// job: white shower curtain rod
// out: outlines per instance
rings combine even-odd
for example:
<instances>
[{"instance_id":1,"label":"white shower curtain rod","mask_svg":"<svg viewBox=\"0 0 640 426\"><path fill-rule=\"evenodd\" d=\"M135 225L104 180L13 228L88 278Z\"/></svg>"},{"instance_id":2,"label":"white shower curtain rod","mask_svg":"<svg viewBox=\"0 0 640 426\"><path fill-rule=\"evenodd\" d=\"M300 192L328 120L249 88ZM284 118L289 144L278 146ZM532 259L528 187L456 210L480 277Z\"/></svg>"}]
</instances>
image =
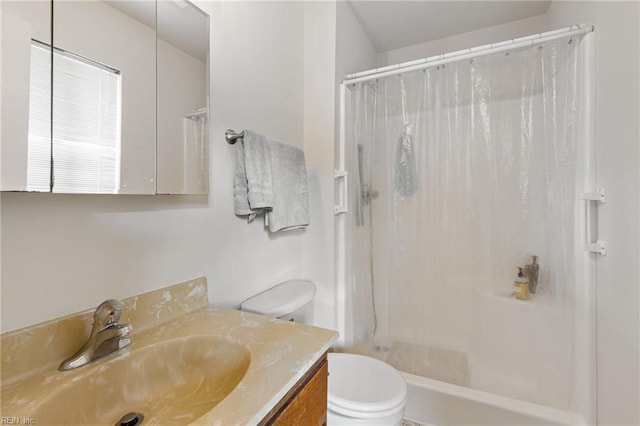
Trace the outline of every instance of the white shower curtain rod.
<instances>
[{"instance_id":1,"label":"white shower curtain rod","mask_svg":"<svg viewBox=\"0 0 640 426\"><path fill-rule=\"evenodd\" d=\"M185 117L187 119L191 119L202 116L206 115L208 113L208 109L205 107L203 108L201 108L191 113L185 114L184 118Z\"/></svg>"},{"instance_id":2,"label":"white shower curtain rod","mask_svg":"<svg viewBox=\"0 0 640 426\"><path fill-rule=\"evenodd\" d=\"M345 80L342 83L346 85L367 81L408 72L420 70L458 61L507 51L523 47L533 46L557 39L590 33L596 29L591 25L574 25L565 28L500 42L471 48L433 56L422 59L402 63L347 75Z\"/></svg>"}]
</instances>

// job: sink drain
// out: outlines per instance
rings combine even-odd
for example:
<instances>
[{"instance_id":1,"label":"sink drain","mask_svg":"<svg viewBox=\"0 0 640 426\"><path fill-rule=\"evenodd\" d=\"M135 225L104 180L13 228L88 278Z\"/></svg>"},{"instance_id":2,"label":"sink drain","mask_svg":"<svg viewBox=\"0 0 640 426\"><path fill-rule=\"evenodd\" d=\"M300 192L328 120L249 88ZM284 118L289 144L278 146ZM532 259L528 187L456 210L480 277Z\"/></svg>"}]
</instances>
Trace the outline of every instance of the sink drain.
<instances>
[{"instance_id":1,"label":"sink drain","mask_svg":"<svg viewBox=\"0 0 640 426\"><path fill-rule=\"evenodd\" d=\"M124 415L121 419L116 422L115 426L133 426L140 425L144 418L143 414L134 412L131 412Z\"/></svg>"}]
</instances>

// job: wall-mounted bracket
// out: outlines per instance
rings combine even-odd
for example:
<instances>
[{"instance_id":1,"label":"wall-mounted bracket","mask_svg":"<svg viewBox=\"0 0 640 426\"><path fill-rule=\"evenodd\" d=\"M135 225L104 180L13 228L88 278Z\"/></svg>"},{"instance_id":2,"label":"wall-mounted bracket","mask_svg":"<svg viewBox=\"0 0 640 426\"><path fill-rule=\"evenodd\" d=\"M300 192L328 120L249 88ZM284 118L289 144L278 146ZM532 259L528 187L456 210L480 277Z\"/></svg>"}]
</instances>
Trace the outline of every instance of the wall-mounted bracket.
<instances>
[{"instance_id":1,"label":"wall-mounted bracket","mask_svg":"<svg viewBox=\"0 0 640 426\"><path fill-rule=\"evenodd\" d=\"M598 240L593 243L585 245L585 251L598 254L604 256L606 256L606 242L601 240Z\"/></svg>"},{"instance_id":2,"label":"wall-mounted bracket","mask_svg":"<svg viewBox=\"0 0 640 426\"><path fill-rule=\"evenodd\" d=\"M604 204L606 200L605 190L601 188L593 192L585 193L580 197L580 199L590 201L596 201L601 204Z\"/></svg>"}]
</instances>

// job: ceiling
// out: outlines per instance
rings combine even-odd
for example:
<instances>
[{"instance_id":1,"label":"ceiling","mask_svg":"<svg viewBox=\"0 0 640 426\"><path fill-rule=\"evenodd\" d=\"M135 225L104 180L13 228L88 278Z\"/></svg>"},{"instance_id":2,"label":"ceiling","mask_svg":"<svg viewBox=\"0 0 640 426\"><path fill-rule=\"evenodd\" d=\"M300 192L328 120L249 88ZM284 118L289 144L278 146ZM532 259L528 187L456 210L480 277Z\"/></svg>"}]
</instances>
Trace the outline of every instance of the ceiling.
<instances>
[{"instance_id":1,"label":"ceiling","mask_svg":"<svg viewBox=\"0 0 640 426\"><path fill-rule=\"evenodd\" d=\"M382 52L476 30L545 13L551 1L532 1L522 0L500 1L435 1L425 0L421 1L367 0L347 0L365 32L378 52Z\"/></svg>"},{"instance_id":2,"label":"ceiling","mask_svg":"<svg viewBox=\"0 0 640 426\"><path fill-rule=\"evenodd\" d=\"M158 37L189 54L203 61L207 59L209 43L209 21L206 15L190 3L183 0L171 0L161 1L156 4L150 1L132 0L103 0L108 4L151 28L156 29Z\"/></svg>"}]
</instances>

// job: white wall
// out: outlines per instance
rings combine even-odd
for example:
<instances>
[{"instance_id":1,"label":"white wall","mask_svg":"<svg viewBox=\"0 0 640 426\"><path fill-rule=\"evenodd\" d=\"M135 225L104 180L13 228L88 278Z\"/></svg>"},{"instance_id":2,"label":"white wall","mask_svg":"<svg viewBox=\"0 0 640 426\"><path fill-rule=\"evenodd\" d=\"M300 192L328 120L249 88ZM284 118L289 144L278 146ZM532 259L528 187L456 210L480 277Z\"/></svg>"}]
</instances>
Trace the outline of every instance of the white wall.
<instances>
[{"instance_id":1,"label":"white wall","mask_svg":"<svg viewBox=\"0 0 640 426\"><path fill-rule=\"evenodd\" d=\"M546 24L546 15L536 16L461 34L445 38L379 53L377 57L377 67L385 66L455 51L529 35L544 31Z\"/></svg>"},{"instance_id":2,"label":"white wall","mask_svg":"<svg viewBox=\"0 0 640 426\"><path fill-rule=\"evenodd\" d=\"M303 240L303 275L317 284L314 319L315 324L330 328L334 327L334 311L333 240L334 217L332 207L333 194L334 112L335 65L336 59L336 2L304 2L304 141L310 191L311 226L306 230Z\"/></svg>"},{"instance_id":3,"label":"white wall","mask_svg":"<svg viewBox=\"0 0 640 426\"><path fill-rule=\"evenodd\" d=\"M337 83L341 82L345 78L347 74L369 69L373 68L376 64L376 52L373 45L364 32L350 6L344 1L337 2L337 31L336 35L337 39L336 52L336 77ZM336 96L338 93L338 88L336 87Z\"/></svg>"},{"instance_id":4,"label":"white wall","mask_svg":"<svg viewBox=\"0 0 640 426\"><path fill-rule=\"evenodd\" d=\"M197 2L211 17L211 47L212 51L210 92L212 121L210 155L210 195L206 197L172 196L117 196L1 193L1 328L4 332L96 306L103 299L127 297L203 275L208 277L211 303L234 307L244 299L282 280L299 276L302 272L302 232L271 236L258 220L248 226L245 220L234 216L232 206L233 148L224 141L224 128L253 129L299 146L303 146L303 5L298 3Z\"/></svg>"},{"instance_id":5,"label":"white wall","mask_svg":"<svg viewBox=\"0 0 640 426\"><path fill-rule=\"evenodd\" d=\"M636 2L553 2L548 10L549 30L580 22L595 24L595 130L597 153L596 166L597 184L607 190L607 203L599 207L598 215L600 238L608 242L608 255L597 260L597 415L599 425L640 425L640 317L639 267L640 251L639 196L637 190L640 179L640 131L639 127L640 103L639 77L640 73L640 4Z\"/></svg>"},{"instance_id":6,"label":"white wall","mask_svg":"<svg viewBox=\"0 0 640 426\"><path fill-rule=\"evenodd\" d=\"M234 148L224 141L224 130L230 128L238 131L248 128L303 148L303 5L299 3L277 2L228 2L210 3L199 3L211 16L211 41L213 46L211 64L211 119L213 123L210 168L211 175L209 200L215 233L206 234L207 226L200 229L210 242L207 251L208 276L211 284L211 302L233 304L287 279L299 277L302 272L302 236L305 231L293 231L272 235L265 231L259 219L249 225L232 214L232 182L234 167Z\"/></svg>"}]
</instances>

